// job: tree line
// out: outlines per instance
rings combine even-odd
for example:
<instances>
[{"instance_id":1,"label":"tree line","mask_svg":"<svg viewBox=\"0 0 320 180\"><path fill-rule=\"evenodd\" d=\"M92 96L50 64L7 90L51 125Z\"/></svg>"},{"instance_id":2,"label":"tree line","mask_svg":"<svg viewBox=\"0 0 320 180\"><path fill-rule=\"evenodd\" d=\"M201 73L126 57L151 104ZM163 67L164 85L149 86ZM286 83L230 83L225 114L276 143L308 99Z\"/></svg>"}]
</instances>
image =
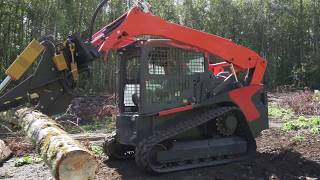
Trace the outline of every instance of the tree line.
<instances>
[{"instance_id":1,"label":"tree line","mask_svg":"<svg viewBox=\"0 0 320 180\"><path fill-rule=\"evenodd\" d=\"M294 85L298 87L308 87L314 89L320 89L320 1L316 0L160 0L147 0L152 6L153 13L167 20L230 39L237 43L251 48L267 59L269 63L265 82L270 89L283 85ZM86 32L93 12L100 0L0 0L0 77L4 79L4 71L29 42L33 38L38 38L43 35L50 34L61 40L74 32ZM103 90L107 87L111 88L116 71L108 66L116 67L116 62L110 61L103 67L102 60L94 63L94 68L91 87ZM125 12L133 4L132 0L112 0L98 16L96 23L96 29L110 22Z\"/></svg>"}]
</instances>

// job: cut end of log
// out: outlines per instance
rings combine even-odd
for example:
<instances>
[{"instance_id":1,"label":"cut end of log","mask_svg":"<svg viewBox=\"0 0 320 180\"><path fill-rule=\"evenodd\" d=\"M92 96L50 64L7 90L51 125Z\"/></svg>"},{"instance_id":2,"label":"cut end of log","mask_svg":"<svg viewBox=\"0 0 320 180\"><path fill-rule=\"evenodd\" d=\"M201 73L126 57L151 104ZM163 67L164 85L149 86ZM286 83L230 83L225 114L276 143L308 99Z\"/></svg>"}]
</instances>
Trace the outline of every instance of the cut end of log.
<instances>
[{"instance_id":1,"label":"cut end of log","mask_svg":"<svg viewBox=\"0 0 320 180\"><path fill-rule=\"evenodd\" d=\"M9 148L4 142L5 141L0 140L0 165L10 158L10 157L12 154L12 152Z\"/></svg>"},{"instance_id":2,"label":"cut end of log","mask_svg":"<svg viewBox=\"0 0 320 180\"><path fill-rule=\"evenodd\" d=\"M62 126L57 123L53 120L47 116L39 112L32 109L25 108L17 111L16 114L19 120L19 124L26 134L34 143L38 152L42 158L50 168L52 173L56 180L87 180L94 179L98 164L94 156L82 145L77 141L73 139L63 130Z\"/></svg>"},{"instance_id":3,"label":"cut end of log","mask_svg":"<svg viewBox=\"0 0 320 180\"><path fill-rule=\"evenodd\" d=\"M59 165L58 170L56 173L56 179L61 180L85 180L94 179L95 175L95 172L97 168L97 163L96 161L91 154L85 151L72 151L74 152L67 154L69 155L62 159Z\"/></svg>"}]
</instances>

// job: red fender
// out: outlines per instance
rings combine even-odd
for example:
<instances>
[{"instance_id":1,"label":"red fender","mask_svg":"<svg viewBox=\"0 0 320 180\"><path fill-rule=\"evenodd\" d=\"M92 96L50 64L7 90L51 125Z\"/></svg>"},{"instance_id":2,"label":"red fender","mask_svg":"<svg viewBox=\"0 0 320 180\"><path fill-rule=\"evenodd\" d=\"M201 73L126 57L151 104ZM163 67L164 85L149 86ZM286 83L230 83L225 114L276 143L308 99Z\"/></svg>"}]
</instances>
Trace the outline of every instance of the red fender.
<instances>
[{"instance_id":1,"label":"red fender","mask_svg":"<svg viewBox=\"0 0 320 180\"><path fill-rule=\"evenodd\" d=\"M260 116L260 114L255 105L253 102L252 97L254 94L263 88L263 85L252 85L254 86L250 86L234 90L230 92L229 93L230 98L236 103L245 116L247 120L249 122L257 120Z\"/></svg>"}]
</instances>

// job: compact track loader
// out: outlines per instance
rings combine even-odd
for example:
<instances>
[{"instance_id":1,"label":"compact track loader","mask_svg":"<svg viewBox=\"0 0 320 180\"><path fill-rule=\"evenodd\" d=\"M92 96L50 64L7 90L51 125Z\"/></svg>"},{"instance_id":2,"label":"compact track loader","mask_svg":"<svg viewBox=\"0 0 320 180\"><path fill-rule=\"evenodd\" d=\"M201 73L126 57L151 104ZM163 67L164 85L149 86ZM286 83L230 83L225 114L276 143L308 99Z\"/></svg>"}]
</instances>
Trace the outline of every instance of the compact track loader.
<instances>
[{"instance_id":1,"label":"compact track loader","mask_svg":"<svg viewBox=\"0 0 320 180\"><path fill-rule=\"evenodd\" d=\"M108 1L103 1L98 7L93 17L90 29L91 35L89 39L83 40L76 34L70 36L63 44L55 42L52 37L44 37L38 41L34 40L7 70L7 77L0 86L0 91L4 90L0 99L0 110L4 111L27 103L31 104L44 113L51 115L64 112L73 96L73 92L79 77L79 73L89 71L91 62L112 50L117 51L119 63L118 94L119 113L116 119L116 131L113 139L108 139L104 144L104 150L110 159L125 159L134 157L138 166L147 171L162 173L227 163L244 159L254 154L256 150L255 137L263 130L268 128L267 105L267 98L265 89L262 83L267 64L266 60L250 49L236 44L230 40L166 21L152 14L149 4L139 2L126 13L94 34L92 33L94 21L98 11ZM40 56L35 72L11 89L5 88L11 81L18 81L29 67Z\"/></svg>"}]
</instances>

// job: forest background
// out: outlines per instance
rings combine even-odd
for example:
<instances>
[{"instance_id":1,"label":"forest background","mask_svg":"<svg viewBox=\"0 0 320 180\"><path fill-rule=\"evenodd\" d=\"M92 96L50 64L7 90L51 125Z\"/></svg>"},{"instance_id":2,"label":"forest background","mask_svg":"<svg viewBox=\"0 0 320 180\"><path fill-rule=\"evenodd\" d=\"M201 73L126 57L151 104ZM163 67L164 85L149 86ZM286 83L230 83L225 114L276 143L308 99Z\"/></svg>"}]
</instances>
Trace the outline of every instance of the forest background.
<instances>
[{"instance_id":1,"label":"forest background","mask_svg":"<svg viewBox=\"0 0 320 180\"><path fill-rule=\"evenodd\" d=\"M269 64L265 81L270 91L280 86L288 85L300 88L320 89L320 0L314 0L147 0L152 5L153 13L167 20L230 39L237 43L251 48L268 60ZM0 0L0 80L5 77L4 71L32 39L50 34L60 40L64 40L69 35L75 32L86 34L90 20L96 6L101 0ZM89 81L89 89L105 91L114 89L114 81L116 74L116 61L112 58L109 62L96 61L93 66L93 75ZM118 17L131 7L132 1L128 0L112 0L98 16L96 23L96 31Z\"/></svg>"}]
</instances>

